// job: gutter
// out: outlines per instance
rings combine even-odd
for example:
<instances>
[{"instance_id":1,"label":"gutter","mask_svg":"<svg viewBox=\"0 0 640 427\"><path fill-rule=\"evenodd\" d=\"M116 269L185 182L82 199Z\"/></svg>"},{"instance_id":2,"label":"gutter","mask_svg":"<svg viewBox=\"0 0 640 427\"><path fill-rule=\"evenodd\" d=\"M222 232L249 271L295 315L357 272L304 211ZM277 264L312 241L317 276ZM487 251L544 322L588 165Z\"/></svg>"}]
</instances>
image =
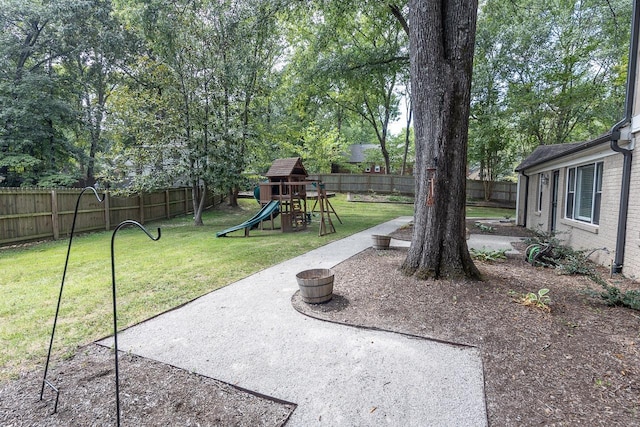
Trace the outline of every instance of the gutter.
<instances>
[{"instance_id":1,"label":"gutter","mask_svg":"<svg viewBox=\"0 0 640 427\"><path fill-rule=\"evenodd\" d=\"M625 115L623 119L614 125L611 129L611 134L610 149L623 155L623 172L622 176L616 245L614 262L612 268L612 273L621 273L624 262L627 222L627 217L629 206L629 197L631 177L632 154L632 150L623 148L618 145L621 135L620 129L624 126L630 123L633 116L633 100L635 92L638 57L638 34L640 23L640 7L638 7L638 1L634 1L633 6L631 36L625 103Z\"/></svg>"}]
</instances>

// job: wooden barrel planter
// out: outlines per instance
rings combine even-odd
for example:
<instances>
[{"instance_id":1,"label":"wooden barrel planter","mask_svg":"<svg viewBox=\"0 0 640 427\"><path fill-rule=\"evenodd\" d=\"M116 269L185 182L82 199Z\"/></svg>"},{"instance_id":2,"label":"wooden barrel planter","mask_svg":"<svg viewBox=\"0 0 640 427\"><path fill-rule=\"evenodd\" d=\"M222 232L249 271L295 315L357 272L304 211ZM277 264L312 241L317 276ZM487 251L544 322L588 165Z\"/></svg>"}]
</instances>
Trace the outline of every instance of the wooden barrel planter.
<instances>
[{"instance_id":1,"label":"wooden barrel planter","mask_svg":"<svg viewBox=\"0 0 640 427\"><path fill-rule=\"evenodd\" d=\"M311 269L300 272L296 276L300 291L300 294L304 302L314 304L326 302L332 299L333 292L334 273L329 269Z\"/></svg>"},{"instance_id":2,"label":"wooden barrel planter","mask_svg":"<svg viewBox=\"0 0 640 427\"><path fill-rule=\"evenodd\" d=\"M379 249L384 250L389 249L391 237L390 236L382 235L372 235L373 242L373 246L375 249Z\"/></svg>"}]
</instances>

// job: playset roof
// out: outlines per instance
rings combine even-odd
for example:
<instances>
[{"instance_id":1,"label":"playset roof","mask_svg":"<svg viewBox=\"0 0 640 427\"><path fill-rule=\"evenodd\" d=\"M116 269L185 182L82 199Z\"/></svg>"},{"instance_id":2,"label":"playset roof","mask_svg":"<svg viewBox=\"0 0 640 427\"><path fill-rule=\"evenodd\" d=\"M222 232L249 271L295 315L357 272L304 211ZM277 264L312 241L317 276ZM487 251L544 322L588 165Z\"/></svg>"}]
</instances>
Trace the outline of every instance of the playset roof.
<instances>
[{"instance_id":1,"label":"playset roof","mask_svg":"<svg viewBox=\"0 0 640 427\"><path fill-rule=\"evenodd\" d=\"M300 177L306 177L308 176L307 172L302 163L301 158L297 157L298 158L290 158L276 159L272 164L265 176L271 178Z\"/></svg>"}]
</instances>

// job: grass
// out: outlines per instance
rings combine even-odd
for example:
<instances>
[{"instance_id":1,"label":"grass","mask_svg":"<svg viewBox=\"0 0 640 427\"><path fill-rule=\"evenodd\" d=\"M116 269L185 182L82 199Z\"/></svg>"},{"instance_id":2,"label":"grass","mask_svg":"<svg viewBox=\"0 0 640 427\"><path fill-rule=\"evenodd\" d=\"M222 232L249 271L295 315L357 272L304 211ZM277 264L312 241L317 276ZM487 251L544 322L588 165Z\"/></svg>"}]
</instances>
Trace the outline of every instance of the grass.
<instances>
[{"instance_id":1,"label":"grass","mask_svg":"<svg viewBox=\"0 0 640 427\"><path fill-rule=\"evenodd\" d=\"M241 210L217 209L204 214L204 227L193 227L191 218L182 217L146 226L154 237L159 226L162 230L162 238L155 243L137 228L120 229L115 240L116 274L119 329L135 324L270 266L398 216L412 216L413 205L385 203L374 204L348 203L343 195L337 195L330 200L344 224L333 219L337 233L319 237L317 216L306 231L284 234L277 230L252 230L250 238L243 238L243 231L233 232L226 238L215 238L216 232L246 220L259 209L254 200L241 200ZM0 250L0 291L3 296L0 302L0 381L15 376L22 370L28 370L43 366L51 332L68 243L68 239L17 248ZM54 344L55 357L73 353L76 347L111 334L113 325L110 245L112 232L101 232L74 237Z\"/></svg>"},{"instance_id":2,"label":"grass","mask_svg":"<svg viewBox=\"0 0 640 427\"><path fill-rule=\"evenodd\" d=\"M139 322L275 264L400 215L412 215L412 205L381 204L376 206L347 203L344 197L340 195L330 200L344 224L333 219L337 233L319 237L317 216L307 231L283 234L279 231L252 230L249 238L243 238L243 231L232 233L226 238L215 238L216 232L246 220L259 209L254 200L241 200L241 210L213 210L205 214L203 227L193 227L191 218L183 217L146 226L154 237L159 226L162 230L162 238L155 243L137 228L120 229L115 239L118 324L120 329ZM0 302L0 379L8 378L23 369L32 369L44 362L51 332L68 243L68 239L20 248L0 250L0 290L3 296ZM54 345L57 354L71 353L79 345L87 343L112 333L110 232L76 236L73 242Z\"/></svg>"},{"instance_id":3,"label":"grass","mask_svg":"<svg viewBox=\"0 0 640 427\"><path fill-rule=\"evenodd\" d=\"M467 206L467 218L486 218L515 219L515 209L497 208L491 207L471 206Z\"/></svg>"}]
</instances>

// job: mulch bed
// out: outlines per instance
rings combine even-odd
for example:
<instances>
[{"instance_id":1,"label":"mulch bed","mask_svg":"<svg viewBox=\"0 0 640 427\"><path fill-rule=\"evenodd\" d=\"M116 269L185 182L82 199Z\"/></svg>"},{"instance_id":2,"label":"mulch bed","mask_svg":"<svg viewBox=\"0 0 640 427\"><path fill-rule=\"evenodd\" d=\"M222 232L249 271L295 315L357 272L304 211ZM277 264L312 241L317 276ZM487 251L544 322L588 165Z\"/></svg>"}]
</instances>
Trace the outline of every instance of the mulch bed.
<instances>
[{"instance_id":1,"label":"mulch bed","mask_svg":"<svg viewBox=\"0 0 640 427\"><path fill-rule=\"evenodd\" d=\"M119 359L121 426L283 426L297 405L253 394L222 382L144 358L123 353ZM56 394L49 388L45 388L43 400L39 400L44 370L25 374L18 379L0 384L0 426L117 426L114 355L112 351L95 343L82 348L71 358L59 361L49 371L48 378L60 391L57 413L53 414Z\"/></svg>"}]
</instances>

